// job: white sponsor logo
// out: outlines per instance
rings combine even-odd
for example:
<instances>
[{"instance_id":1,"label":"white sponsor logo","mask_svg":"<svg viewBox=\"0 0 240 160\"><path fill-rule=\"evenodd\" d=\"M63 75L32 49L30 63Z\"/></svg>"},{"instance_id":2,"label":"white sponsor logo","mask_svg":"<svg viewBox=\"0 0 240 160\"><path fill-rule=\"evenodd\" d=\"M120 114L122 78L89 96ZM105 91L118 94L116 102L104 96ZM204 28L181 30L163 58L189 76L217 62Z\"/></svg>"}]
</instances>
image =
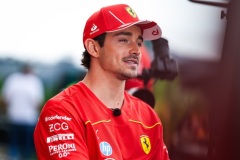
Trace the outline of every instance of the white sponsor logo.
<instances>
[{"instance_id":1,"label":"white sponsor logo","mask_svg":"<svg viewBox=\"0 0 240 160\"><path fill-rule=\"evenodd\" d=\"M74 134L56 134L58 135L54 135L50 137L47 137L47 143L53 142L61 140L73 140L74 138Z\"/></svg>"},{"instance_id":2,"label":"white sponsor logo","mask_svg":"<svg viewBox=\"0 0 240 160\"><path fill-rule=\"evenodd\" d=\"M112 149L111 145L107 142L104 141L99 144L100 145L100 149L101 153L105 155L106 156L110 156L111 155L113 150Z\"/></svg>"},{"instance_id":3,"label":"white sponsor logo","mask_svg":"<svg viewBox=\"0 0 240 160\"><path fill-rule=\"evenodd\" d=\"M98 27L94 24L93 23L91 30L92 32L96 30L97 28Z\"/></svg>"},{"instance_id":4,"label":"white sponsor logo","mask_svg":"<svg viewBox=\"0 0 240 160\"><path fill-rule=\"evenodd\" d=\"M62 120L71 121L72 118L66 117L68 116L64 116L54 115L56 116L46 117L45 118L45 122L53 120Z\"/></svg>"},{"instance_id":5,"label":"white sponsor logo","mask_svg":"<svg viewBox=\"0 0 240 160\"><path fill-rule=\"evenodd\" d=\"M67 123L65 122L61 123L59 123L51 124L49 126L49 130L50 132L62 130L68 130L69 128Z\"/></svg>"},{"instance_id":6,"label":"white sponsor logo","mask_svg":"<svg viewBox=\"0 0 240 160\"><path fill-rule=\"evenodd\" d=\"M96 32L100 30L98 28L94 23L91 28L91 30L90 35L94 34Z\"/></svg>"},{"instance_id":7,"label":"white sponsor logo","mask_svg":"<svg viewBox=\"0 0 240 160\"><path fill-rule=\"evenodd\" d=\"M74 143L68 144L70 143L62 143L64 144L52 145L48 146L50 155L52 156L53 155L58 154L59 158L67 157L70 152L75 151L76 151L76 148Z\"/></svg>"}]
</instances>

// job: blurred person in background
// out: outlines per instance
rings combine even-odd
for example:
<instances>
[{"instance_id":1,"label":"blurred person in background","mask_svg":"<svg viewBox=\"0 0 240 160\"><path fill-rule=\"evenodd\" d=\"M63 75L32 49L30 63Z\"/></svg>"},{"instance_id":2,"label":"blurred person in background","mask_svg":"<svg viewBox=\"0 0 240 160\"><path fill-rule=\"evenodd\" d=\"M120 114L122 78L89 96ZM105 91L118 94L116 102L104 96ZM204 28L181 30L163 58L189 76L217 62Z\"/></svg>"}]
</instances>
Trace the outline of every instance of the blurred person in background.
<instances>
[{"instance_id":1,"label":"blurred person in background","mask_svg":"<svg viewBox=\"0 0 240 160\"><path fill-rule=\"evenodd\" d=\"M2 92L3 99L6 106L6 111L9 127L9 148L8 155L10 160L17 160L22 159L26 160L30 159L35 156L35 153L33 139L33 133L39 114L40 107L43 102L44 98L44 89L43 84L41 80L37 75L32 72L32 68L29 64L25 64L21 67L20 72L16 72L9 75L6 79L3 85Z\"/></svg>"}]
</instances>

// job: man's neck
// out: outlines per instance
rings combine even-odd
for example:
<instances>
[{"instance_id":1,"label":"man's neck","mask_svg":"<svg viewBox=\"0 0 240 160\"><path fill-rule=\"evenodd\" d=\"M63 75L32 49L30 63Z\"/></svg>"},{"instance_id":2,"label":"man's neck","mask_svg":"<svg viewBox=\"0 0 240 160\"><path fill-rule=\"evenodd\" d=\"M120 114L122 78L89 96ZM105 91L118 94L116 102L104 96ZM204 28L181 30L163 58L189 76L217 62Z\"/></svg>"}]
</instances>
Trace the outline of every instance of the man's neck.
<instances>
[{"instance_id":1,"label":"man's neck","mask_svg":"<svg viewBox=\"0 0 240 160\"><path fill-rule=\"evenodd\" d=\"M124 98L125 81L123 80L106 78L106 77L98 75L99 76L91 76L88 72L86 76L82 81L99 99L103 103L109 108L121 108L123 104Z\"/></svg>"}]
</instances>

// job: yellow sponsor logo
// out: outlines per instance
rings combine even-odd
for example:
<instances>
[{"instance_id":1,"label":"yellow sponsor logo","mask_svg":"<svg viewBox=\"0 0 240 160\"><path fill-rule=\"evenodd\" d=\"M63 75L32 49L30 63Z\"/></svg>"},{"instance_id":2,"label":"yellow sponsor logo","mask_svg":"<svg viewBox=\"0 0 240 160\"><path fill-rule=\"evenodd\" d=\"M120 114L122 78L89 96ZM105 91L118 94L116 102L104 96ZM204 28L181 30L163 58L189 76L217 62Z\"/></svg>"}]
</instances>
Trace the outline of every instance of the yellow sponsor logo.
<instances>
[{"instance_id":1,"label":"yellow sponsor logo","mask_svg":"<svg viewBox=\"0 0 240 160\"><path fill-rule=\"evenodd\" d=\"M140 139L143 151L147 154L149 153L151 149L151 145L149 137L145 135L144 135L140 137Z\"/></svg>"},{"instance_id":2,"label":"yellow sponsor logo","mask_svg":"<svg viewBox=\"0 0 240 160\"><path fill-rule=\"evenodd\" d=\"M136 18L137 16L135 12L132 8L128 7L126 9L129 14L133 17Z\"/></svg>"}]
</instances>

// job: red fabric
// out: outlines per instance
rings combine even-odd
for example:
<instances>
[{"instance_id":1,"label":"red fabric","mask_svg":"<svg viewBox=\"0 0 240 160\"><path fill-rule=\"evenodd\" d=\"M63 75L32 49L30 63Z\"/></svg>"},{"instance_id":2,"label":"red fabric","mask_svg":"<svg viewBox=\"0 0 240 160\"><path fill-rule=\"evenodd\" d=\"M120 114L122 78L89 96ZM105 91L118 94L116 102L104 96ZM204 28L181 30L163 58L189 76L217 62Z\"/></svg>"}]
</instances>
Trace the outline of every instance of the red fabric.
<instances>
[{"instance_id":1,"label":"red fabric","mask_svg":"<svg viewBox=\"0 0 240 160\"><path fill-rule=\"evenodd\" d=\"M116 5L112 5L101 8L100 10L91 15L87 21L84 30L83 37L83 41L84 43L86 39L96 37L106 32L111 32L121 30L129 27L135 24L136 24L141 28L143 32L143 36L144 40L152 40L160 38L162 33L160 28L157 24L156 22L152 21L144 20L140 20L134 10L129 6L125 4L118 4Z\"/></svg>"},{"instance_id":2,"label":"red fabric","mask_svg":"<svg viewBox=\"0 0 240 160\"><path fill-rule=\"evenodd\" d=\"M113 115L112 111L103 104L83 83L79 82L78 84L70 86L65 90L48 101L42 111L34 132L34 139L38 160L58 160L62 159L67 160L104 160L108 159L123 160L145 160L149 159L154 160L169 160L168 155L163 140L163 134L162 125L157 114L155 112L151 107L125 92L125 98L124 105L121 110L121 115L117 117Z\"/></svg>"}]
</instances>

